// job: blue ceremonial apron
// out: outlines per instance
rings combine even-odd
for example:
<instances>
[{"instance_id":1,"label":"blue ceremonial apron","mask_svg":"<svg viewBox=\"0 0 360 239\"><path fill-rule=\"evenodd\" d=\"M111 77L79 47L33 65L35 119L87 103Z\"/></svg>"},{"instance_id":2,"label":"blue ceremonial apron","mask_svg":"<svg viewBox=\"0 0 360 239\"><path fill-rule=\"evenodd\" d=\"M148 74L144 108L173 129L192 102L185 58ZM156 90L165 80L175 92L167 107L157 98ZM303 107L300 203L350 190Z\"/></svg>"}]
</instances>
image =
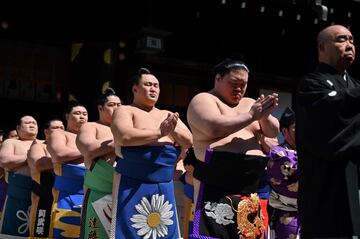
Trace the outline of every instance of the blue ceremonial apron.
<instances>
[{"instance_id":1,"label":"blue ceremonial apron","mask_svg":"<svg viewBox=\"0 0 360 239\"><path fill-rule=\"evenodd\" d=\"M173 182L173 177L174 169L180 150L170 145L162 146L149 146L121 147L123 159L119 159L116 167L116 171L121 174L117 200L114 205L116 211L115 234L115 238L143 238L148 235L155 236L154 238L174 239L180 237L177 219Z\"/></svg>"},{"instance_id":2,"label":"blue ceremonial apron","mask_svg":"<svg viewBox=\"0 0 360 239\"><path fill-rule=\"evenodd\" d=\"M85 171L85 167L83 166L72 164L61 164L61 174L55 176L54 188L54 202L52 210L52 219L51 225L52 229L50 237L57 238L79 238L80 234L80 214L84 195L83 186Z\"/></svg>"},{"instance_id":3,"label":"blue ceremonial apron","mask_svg":"<svg viewBox=\"0 0 360 239\"><path fill-rule=\"evenodd\" d=\"M19 174L13 172L9 172L8 179L8 188L6 200L3 211L2 220L1 233L16 236L27 237L29 234L29 216L31 204L31 191L33 183L31 177Z\"/></svg>"}]
</instances>

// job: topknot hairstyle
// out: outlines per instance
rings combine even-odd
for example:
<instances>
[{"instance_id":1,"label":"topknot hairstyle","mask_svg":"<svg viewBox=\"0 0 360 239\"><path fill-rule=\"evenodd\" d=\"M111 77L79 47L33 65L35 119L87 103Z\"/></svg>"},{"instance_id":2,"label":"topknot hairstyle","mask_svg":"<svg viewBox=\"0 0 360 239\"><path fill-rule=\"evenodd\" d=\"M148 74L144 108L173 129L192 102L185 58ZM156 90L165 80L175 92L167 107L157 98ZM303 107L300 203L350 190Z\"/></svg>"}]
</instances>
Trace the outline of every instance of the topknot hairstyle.
<instances>
[{"instance_id":1,"label":"topknot hairstyle","mask_svg":"<svg viewBox=\"0 0 360 239\"><path fill-rule=\"evenodd\" d=\"M115 91L114 89L109 87L110 88L108 88L100 95L98 97L96 101L96 105L103 105L108 101L107 98L109 96L117 96Z\"/></svg>"},{"instance_id":2,"label":"topknot hairstyle","mask_svg":"<svg viewBox=\"0 0 360 239\"><path fill-rule=\"evenodd\" d=\"M142 75L147 74L152 74L149 69L143 67L139 69L137 73L137 75L133 76L132 79L132 85L135 86L133 85L138 85L140 80L142 76Z\"/></svg>"}]
</instances>

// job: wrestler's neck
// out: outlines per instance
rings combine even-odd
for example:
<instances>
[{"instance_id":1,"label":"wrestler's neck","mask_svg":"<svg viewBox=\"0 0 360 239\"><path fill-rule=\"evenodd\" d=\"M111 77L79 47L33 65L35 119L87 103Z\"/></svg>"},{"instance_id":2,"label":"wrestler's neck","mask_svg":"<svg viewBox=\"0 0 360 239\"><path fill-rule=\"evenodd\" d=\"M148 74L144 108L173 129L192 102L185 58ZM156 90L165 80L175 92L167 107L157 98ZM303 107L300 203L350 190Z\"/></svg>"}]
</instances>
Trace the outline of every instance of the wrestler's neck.
<instances>
[{"instance_id":1,"label":"wrestler's neck","mask_svg":"<svg viewBox=\"0 0 360 239\"><path fill-rule=\"evenodd\" d=\"M33 141L37 138L35 137L21 137L19 136L18 140L23 141Z\"/></svg>"},{"instance_id":2,"label":"wrestler's neck","mask_svg":"<svg viewBox=\"0 0 360 239\"><path fill-rule=\"evenodd\" d=\"M18 139L22 141L32 141L36 139L36 135L33 134L19 133Z\"/></svg>"},{"instance_id":3,"label":"wrestler's neck","mask_svg":"<svg viewBox=\"0 0 360 239\"><path fill-rule=\"evenodd\" d=\"M155 104L150 103L146 103L138 102L134 101L132 104L132 106L140 109L144 111L149 112L155 109L156 109Z\"/></svg>"},{"instance_id":4,"label":"wrestler's neck","mask_svg":"<svg viewBox=\"0 0 360 239\"><path fill-rule=\"evenodd\" d=\"M76 134L78 134L80 130L80 127L76 127L74 126L72 127L69 125L66 130L66 131Z\"/></svg>"},{"instance_id":5,"label":"wrestler's neck","mask_svg":"<svg viewBox=\"0 0 360 239\"><path fill-rule=\"evenodd\" d=\"M106 126L110 126L111 125L111 121L105 120L105 118L100 116L99 120L97 121L96 122L96 123Z\"/></svg>"}]
</instances>

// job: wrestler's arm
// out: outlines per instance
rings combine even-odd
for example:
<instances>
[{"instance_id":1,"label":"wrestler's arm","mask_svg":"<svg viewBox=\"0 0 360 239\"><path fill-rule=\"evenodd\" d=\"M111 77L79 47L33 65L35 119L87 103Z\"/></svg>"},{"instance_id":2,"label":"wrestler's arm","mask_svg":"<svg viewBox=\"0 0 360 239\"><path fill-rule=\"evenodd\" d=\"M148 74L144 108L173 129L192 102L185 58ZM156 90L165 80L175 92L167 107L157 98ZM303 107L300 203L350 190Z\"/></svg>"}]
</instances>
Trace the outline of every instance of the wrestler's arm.
<instances>
[{"instance_id":1,"label":"wrestler's arm","mask_svg":"<svg viewBox=\"0 0 360 239\"><path fill-rule=\"evenodd\" d=\"M279 122L274 116L270 115L268 117L261 119L258 121L260 125L262 132L266 137L273 138L277 136L279 132Z\"/></svg>"},{"instance_id":2,"label":"wrestler's arm","mask_svg":"<svg viewBox=\"0 0 360 239\"><path fill-rule=\"evenodd\" d=\"M181 148L186 149L190 148L192 146L193 142L192 138L192 134L185 124L179 118L177 122L177 124L174 131L170 134L174 139L177 144L181 146Z\"/></svg>"},{"instance_id":3,"label":"wrestler's arm","mask_svg":"<svg viewBox=\"0 0 360 239\"><path fill-rule=\"evenodd\" d=\"M76 138L76 145L79 150L84 157L84 158L89 159L94 159L100 156L115 152L114 151L114 147L113 140L112 138L104 139L99 140L97 137L97 130L95 126L88 123L86 123L80 128L80 132L78 134Z\"/></svg>"},{"instance_id":4,"label":"wrestler's arm","mask_svg":"<svg viewBox=\"0 0 360 239\"><path fill-rule=\"evenodd\" d=\"M30 148L28 152L28 163L30 168L35 168L36 170L41 172L42 171L53 169L53 165L50 157L47 156L46 151L43 146L43 145L39 143L34 143Z\"/></svg>"},{"instance_id":5,"label":"wrestler's arm","mask_svg":"<svg viewBox=\"0 0 360 239\"><path fill-rule=\"evenodd\" d=\"M260 137L260 143L262 150L264 153L264 154L268 155L271 150L271 148L278 145L278 139L276 137L272 138L264 137L266 136L262 135Z\"/></svg>"},{"instance_id":6,"label":"wrestler's arm","mask_svg":"<svg viewBox=\"0 0 360 239\"><path fill-rule=\"evenodd\" d=\"M220 110L214 98L209 94L205 93L201 93L194 97L191 101L188 107L187 116L188 121L191 126L202 132L208 138L222 138L227 136L238 131L247 126L257 119L259 113L259 109L253 109L248 112L244 113L240 113L236 115L223 115Z\"/></svg>"},{"instance_id":7,"label":"wrestler's arm","mask_svg":"<svg viewBox=\"0 0 360 239\"><path fill-rule=\"evenodd\" d=\"M12 171L26 164L27 155L26 154L22 155L19 155L15 154L15 150L16 144L17 139L6 139L2 144L0 151L0 166L4 168L4 169L8 171Z\"/></svg>"},{"instance_id":8,"label":"wrestler's arm","mask_svg":"<svg viewBox=\"0 0 360 239\"><path fill-rule=\"evenodd\" d=\"M157 142L159 138L163 137L162 133L160 129L138 129L134 127L133 122L133 115L128 106L121 106L117 108L113 114L113 119L111 127L111 130L114 136L114 142L116 146L136 146L148 144L155 142Z\"/></svg>"},{"instance_id":9,"label":"wrestler's arm","mask_svg":"<svg viewBox=\"0 0 360 239\"><path fill-rule=\"evenodd\" d=\"M177 162L177 165L176 163L174 173L173 180L179 180L179 179L183 173L187 172L186 171L183 164L183 160L181 158L179 161L180 155Z\"/></svg>"},{"instance_id":10,"label":"wrestler's arm","mask_svg":"<svg viewBox=\"0 0 360 239\"><path fill-rule=\"evenodd\" d=\"M52 161L54 162L58 162L63 163L76 160L82 158L82 156L80 152L76 147L72 147L67 144L67 139L65 134L66 133L58 131L60 132L53 132L49 137L47 148L52 157Z\"/></svg>"},{"instance_id":11,"label":"wrestler's arm","mask_svg":"<svg viewBox=\"0 0 360 239\"><path fill-rule=\"evenodd\" d=\"M278 96L275 92L271 95L267 96L268 100L263 100L265 101L263 109L264 113L265 113L263 117L261 117L258 121L262 130L263 135L267 137L272 138L277 137L277 136L279 132L279 121L275 117L271 115L271 113L278 104Z\"/></svg>"}]
</instances>

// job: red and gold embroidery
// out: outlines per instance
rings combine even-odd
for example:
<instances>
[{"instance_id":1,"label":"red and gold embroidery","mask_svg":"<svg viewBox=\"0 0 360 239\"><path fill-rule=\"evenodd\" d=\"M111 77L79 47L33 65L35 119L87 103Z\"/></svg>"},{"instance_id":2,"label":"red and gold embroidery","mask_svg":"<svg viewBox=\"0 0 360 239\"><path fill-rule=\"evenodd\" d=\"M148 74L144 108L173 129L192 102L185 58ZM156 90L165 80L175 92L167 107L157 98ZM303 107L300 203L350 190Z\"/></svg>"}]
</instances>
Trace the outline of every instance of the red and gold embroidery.
<instances>
[{"instance_id":1,"label":"red and gold embroidery","mask_svg":"<svg viewBox=\"0 0 360 239\"><path fill-rule=\"evenodd\" d=\"M238 205L237 210L232 209L237 212L237 228L241 237L245 239L264 239L264 229L265 231L264 222L264 218L261 212L260 207L260 200L257 194L255 193L250 195L250 197L243 197ZM228 197L227 197L230 201L232 200Z\"/></svg>"}]
</instances>

